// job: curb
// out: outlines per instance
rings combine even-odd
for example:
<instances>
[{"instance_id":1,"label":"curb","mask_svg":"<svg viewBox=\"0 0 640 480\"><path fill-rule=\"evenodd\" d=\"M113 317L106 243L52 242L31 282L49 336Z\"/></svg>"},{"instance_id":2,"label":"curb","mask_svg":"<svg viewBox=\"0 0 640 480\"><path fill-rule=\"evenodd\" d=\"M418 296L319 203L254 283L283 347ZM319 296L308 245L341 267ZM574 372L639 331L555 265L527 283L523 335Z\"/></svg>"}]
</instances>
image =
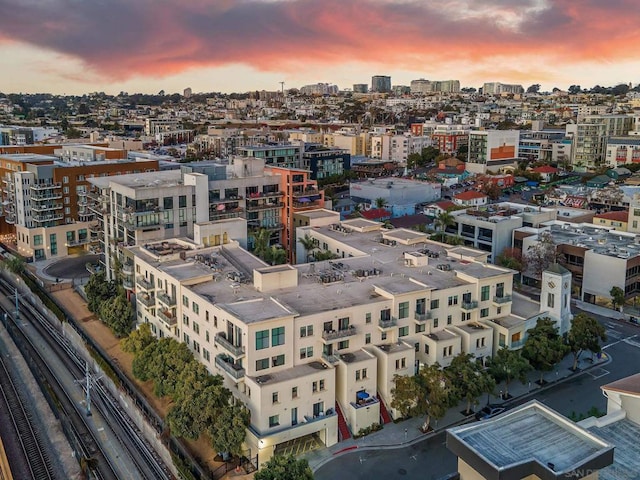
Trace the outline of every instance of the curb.
<instances>
[{"instance_id":1,"label":"curb","mask_svg":"<svg viewBox=\"0 0 640 480\"><path fill-rule=\"evenodd\" d=\"M382 450L390 450L404 448L433 437L445 432L447 429L467 423L473 419L474 415L470 415L462 419L444 426L434 429L430 432L414 438L405 442L394 444L368 445L364 446L355 445L344 448L333 453L320 461L315 465L311 467L314 473L323 466L337 458L353 452L355 450L361 451ZM612 359L610 355L603 352L603 356L607 358L604 361L593 364L574 373L557 380L549 382L545 385L541 387L512 398L502 404L510 405L556 386L567 381L578 377L597 367L601 367L610 363Z\"/></svg>"}]
</instances>

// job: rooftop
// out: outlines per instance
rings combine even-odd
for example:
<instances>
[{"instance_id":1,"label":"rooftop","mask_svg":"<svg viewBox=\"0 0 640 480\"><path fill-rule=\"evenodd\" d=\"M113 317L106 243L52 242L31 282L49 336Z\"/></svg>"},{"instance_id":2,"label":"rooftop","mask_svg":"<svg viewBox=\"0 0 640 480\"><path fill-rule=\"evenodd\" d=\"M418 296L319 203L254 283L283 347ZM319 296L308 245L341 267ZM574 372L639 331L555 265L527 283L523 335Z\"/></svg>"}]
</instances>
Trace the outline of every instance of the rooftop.
<instances>
[{"instance_id":1,"label":"rooftop","mask_svg":"<svg viewBox=\"0 0 640 480\"><path fill-rule=\"evenodd\" d=\"M462 200L471 200L476 199L487 198L487 195L483 193L475 191L476 190L467 190L469 191L462 192L455 195L454 196L455 199Z\"/></svg>"},{"instance_id":2,"label":"rooftop","mask_svg":"<svg viewBox=\"0 0 640 480\"><path fill-rule=\"evenodd\" d=\"M534 400L511 411L488 420L452 428L447 431L447 447L470 465L484 478L519 479L535 474L542 480L565 478L570 473L602 468L611 464L613 460L613 446L572 422L538 401Z\"/></svg>"},{"instance_id":3,"label":"rooftop","mask_svg":"<svg viewBox=\"0 0 640 480\"><path fill-rule=\"evenodd\" d=\"M257 383L262 385L269 384L274 384L310 375L329 368L321 362L314 361L300 365L273 373L254 377L249 377Z\"/></svg>"},{"instance_id":4,"label":"rooftop","mask_svg":"<svg viewBox=\"0 0 640 480\"><path fill-rule=\"evenodd\" d=\"M147 172L106 177L96 177L89 179L89 182L101 189L108 188L113 185L116 185L137 190L147 188L152 189L170 186L174 186L182 184L182 173L178 170L166 170L168 171Z\"/></svg>"},{"instance_id":5,"label":"rooftop","mask_svg":"<svg viewBox=\"0 0 640 480\"><path fill-rule=\"evenodd\" d=\"M638 374L632 375L613 382L603 386L601 388L605 390L611 390L623 393L631 394L636 395L640 395L640 373Z\"/></svg>"},{"instance_id":6,"label":"rooftop","mask_svg":"<svg viewBox=\"0 0 640 480\"><path fill-rule=\"evenodd\" d=\"M47 155L24 153L26 154L0 154L0 158L6 160L14 162L28 163L32 163L53 162L59 160L58 157Z\"/></svg>"},{"instance_id":7,"label":"rooftop","mask_svg":"<svg viewBox=\"0 0 640 480\"><path fill-rule=\"evenodd\" d=\"M599 480L612 480L631 479L638 478L637 476L640 471L640 457L638 454L638 440L640 437L640 426L637 424L627 419L623 419L602 427L593 427L588 430L605 441L615 445L615 456L612 464L599 471Z\"/></svg>"}]
</instances>

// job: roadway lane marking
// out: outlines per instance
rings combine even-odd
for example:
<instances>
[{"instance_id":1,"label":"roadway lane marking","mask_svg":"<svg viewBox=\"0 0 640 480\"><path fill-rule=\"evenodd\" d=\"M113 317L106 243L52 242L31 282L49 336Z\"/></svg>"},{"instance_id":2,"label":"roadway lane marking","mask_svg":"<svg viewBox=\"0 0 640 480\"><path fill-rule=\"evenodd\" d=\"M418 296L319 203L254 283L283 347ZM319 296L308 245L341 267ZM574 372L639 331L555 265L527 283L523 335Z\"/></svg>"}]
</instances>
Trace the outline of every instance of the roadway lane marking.
<instances>
[{"instance_id":1,"label":"roadway lane marking","mask_svg":"<svg viewBox=\"0 0 640 480\"><path fill-rule=\"evenodd\" d=\"M632 338L630 337L625 339L624 338L623 342L629 345L634 346L640 348L640 342L638 342L630 339Z\"/></svg>"},{"instance_id":2,"label":"roadway lane marking","mask_svg":"<svg viewBox=\"0 0 640 480\"><path fill-rule=\"evenodd\" d=\"M607 327L610 328L615 329L619 328L619 326L615 324L610 323L606 323Z\"/></svg>"},{"instance_id":3,"label":"roadway lane marking","mask_svg":"<svg viewBox=\"0 0 640 480\"><path fill-rule=\"evenodd\" d=\"M604 369L600 368L599 368L594 371L589 371L588 373L591 377L592 375L593 380L596 380L605 376L609 374L610 372ZM598 373L597 375L595 374Z\"/></svg>"},{"instance_id":4,"label":"roadway lane marking","mask_svg":"<svg viewBox=\"0 0 640 480\"><path fill-rule=\"evenodd\" d=\"M631 336L625 338L608 344L602 347L603 350L608 348L621 342L629 343L627 341L637 337L637 334L635 334Z\"/></svg>"}]
</instances>

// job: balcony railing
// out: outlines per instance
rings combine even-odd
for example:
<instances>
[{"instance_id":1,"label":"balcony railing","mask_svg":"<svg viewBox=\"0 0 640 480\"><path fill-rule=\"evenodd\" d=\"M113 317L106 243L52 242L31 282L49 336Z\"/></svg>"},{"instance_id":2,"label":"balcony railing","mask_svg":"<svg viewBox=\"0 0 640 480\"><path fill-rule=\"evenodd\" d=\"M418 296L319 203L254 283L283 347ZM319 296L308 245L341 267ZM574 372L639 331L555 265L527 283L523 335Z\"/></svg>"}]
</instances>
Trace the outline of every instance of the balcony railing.
<instances>
[{"instance_id":1,"label":"balcony railing","mask_svg":"<svg viewBox=\"0 0 640 480\"><path fill-rule=\"evenodd\" d=\"M416 312L414 314L414 320L418 322L424 322L432 318L432 316L431 312L426 312L422 313Z\"/></svg>"},{"instance_id":2,"label":"balcony railing","mask_svg":"<svg viewBox=\"0 0 640 480\"><path fill-rule=\"evenodd\" d=\"M352 324L348 328L342 329L335 331L334 330L328 331L322 331L322 338L326 341L330 341L351 336L356 334L356 329Z\"/></svg>"},{"instance_id":3,"label":"balcony railing","mask_svg":"<svg viewBox=\"0 0 640 480\"><path fill-rule=\"evenodd\" d=\"M86 270L90 273L92 274L100 272L102 269L101 265L97 264L87 263L85 266Z\"/></svg>"},{"instance_id":4,"label":"balcony railing","mask_svg":"<svg viewBox=\"0 0 640 480\"><path fill-rule=\"evenodd\" d=\"M297 197L303 197L308 196L319 195L319 190L316 188L307 188L301 191L293 191L292 193L294 198Z\"/></svg>"},{"instance_id":5,"label":"balcony railing","mask_svg":"<svg viewBox=\"0 0 640 480\"><path fill-rule=\"evenodd\" d=\"M137 300L147 308L156 306L155 305L155 297L147 295L137 295Z\"/></svg>"},{"instance_id":6,"label":"balcony railing","mask_svg":"<svg viewBox=\"0 0 640 480\"><path fill-rule=\"evenodd\" d=\"M130 275L133 274L134 270L134 264L132 263L125 262L122 266L122 273L126 275Z\"/></svg>"},{"instance_id":7,"label":"balcony railing","mask_svg":"<svg viewBox=\"0 0 640 480\"><path fill-rule=\"evenodd\" d=\"M245 369L241 366L233 362L233 360L219 355L215 359L216 364L233 378L239 380L245 376Z\"/></svg>"},{"instance_id":8,"label":"balcony railing","mask_svg":"<svg viewBox=\"0 0 640 480\"><path fill-rule=\"evenodd\" d=\"M368 407L376 404L380 402L379 401L376 397L370 396L365 399L359 400L356 402L350 402L351 406L356 409Z\"/></svg>"},{"instance_id":9,"label":"balcony railing","mask_svg":"<svg viewBox=\"0 0 640 480\"><path fill-rule=\"evenodd\" d=\"M277 192L259 192L251 193L247 195L247 200L263 198L280 197L284 195L284 192L280 191L275 191Z\"/></svg>"},{"instance_id":10,"label":"balcony railing","mask_svg":"<svg viewBox=\"0 0 640 480\"><path fill-rule=\"evenodd\" d=\"M36 204L31 207L32 211L35 212L40 212L56 210L64 208L62 203L53 203L49 204L43 203L40 204Z\"/></svg>"},{"instance_id":11,"label":"balcony railing","mask_svg":"<svg viewBox=\"0 0 640 480\"><path fill-rule=\"evenodd\" d=\"M62 193L59 193L47 191L38 191L32 193L30 197L32 201L37 201L35 202L43 201L61 199L62 197Z\"/></svg>"},{"instance_id":12,"label":"balcony railing","mask_svg":"<svg viewBox=\"0 0 640 480\"><path fill-rule=\"evenodd\" d=\"M176 305L176 300L165 292L164 291L157 293L157 299L162 303L168 307L172 307Z\"/></svg>"},{"instance_id":13,"label":"balcony railing","mask_svg":"<svg viewBox=\"0 0 640 480\"><path fill-rule=\"evenodd\" d=\"M222 347L232 354L237 357L244 355L246 349L242 346L233 345L223 334L219 333L214 336L214 342Z\"/></svg>"},{"instance_id":14,"label":"balcony railing","mask_svg":"<svg viewBox=\"0 0 640 480\"><path fill-rule=\"evenodd\" d=\"M511 341L510 346L510 348L514 349L516 348L520 348L524 345L525 341L526 340L519 340L515 341Z\"/></svg>"},{"instance_id":15,"label":"balcony railing","mask_svg":"<svg viewBox=\"0 0 640 480\"><path fill-rule=\"evenodd\" d=\"M103 229L98 221L94 223L91 223L89 226L89 231L93 233L102 233Z\"/></svg>"},{"instance_id":16,"label":"balcony railing","mask_svg":"<svg viewBox=\"0 0 640 480\"><path fill-rule=\"evenodd\" d=\"M86 244L90 241L88 237L83 237L85 238L80 238L66 241L66 245L69 247L77 246Z\"/></svg>"},{"instance_id":17,"label":"balcony railing","mask_svg":"<svg viewBox=\"0 0 640 480\"><path fill-rule=\"evenodd\" d=\"M136 284L140 287L145 290L153 290L154 288L154 284L143 277L138 277L136 280Z\"/></svg>"},{"instance_id":18,"label":"balcony railing","mask_svg":"<svg viewBox=\"0 0 640 480\"><path fill-rule=\"evenodd\" d=\"M31 190L38 191L43 191L55 189L63 187L61 183L57 182L57 183L35 184L30 186Z\"/></svg>"},{"instance_id":19,"label":"balcony railing","mask_svg":"<svg viewBox=\"0 0 640 480\"><path fill-rule=\"evenodd\" d=\"M338 362L339 360L338 356L337 355L322 353L322 358L326 361L331 364L334 364Z\"/></svg>"},{"instance_id":20,"label":"balcony railing","mask_svg":"<svg viewBox=\"0 0 640 480\"><path fill-rule=\"evenodd\" d=\"M396 326L397 326L397 319L396 317L392 317L390 318L385 320L383 319L379 319L378 326L383 330L392 328Z\"/></svg>"},{"instance_id":21,"label":"balcony railing","mask_svg":"<svg viewBox=\"0 0 640 480\"><path fill-rule=\"evenodd\" d=\"M142 224L138 224L132 221L128 221L124 222L124 227L130 230L138 230L150 228L155 228L160 227L163 223L161 219L156 220L158 221L150 222Z\"/></svg>"},{"instance_id":22,"label":"balcony railing","mask_svg":"<svg viewBox=\"0 0 640 480\"><path fill-rule=\"evenodd\" d=\"M282 208L284 203L280 202L276 202L278 203L267 203L259 204L255 205L249 204L246 205L246 210L249 211L257 211L278 208Z\"/></svg>"},{"instance_id":23,"label":"balcony railing","mask_svg":"<svg viewBox=\"0 0 640 480\"><path fill-rule=\"evenodd\" d=\"M210 211L209 216L210 221L237 218L241 216L244 211L245 210L240 208L229 211Z\"/></svg>"},{"instance_id":24,"label":"balcony railing","mask_svg":"<svg viewBox=\"0 0 640 480\"><path fill-rule=\"evenodd\" d=\"M476 301L471 301L467 302L462 302L461 307L462 310L470 311L478 308L478 302Z\"/></svg>"},{"instance_id":25,"label":"balcony railing","mask_svg":"<svg viewBox=\"0 0 640 480\"><path fill-rule=\"evenodd\" d=\"M130 279L124 279L122 283L124 288L127 290L134 290L134 284L132 280Z\"/></svg>"},{"instance_id":26,"label":"balcony railing","mask_svg":"<svg viewBox=\"0 0 640 480\"><path fill-rule=\"evenodd\" d=\"M173 326L177 324L177 317L171 312L164 310L158 310L157 315L165 324L169 326Z\"/></svg>"},{"instance_id":27,"label":"balcony railing","mask_svg":"<svg viewBox=\"0 0 640 480\"><path fill-rule=\"evenodd\" d=\"M501 305L512 302L512 296L510 295L503 295L501 296L494 296L493 299L493 303L500 305Z\"/></svg>"},{"instance_id":28,"label":"balcony railing","mask_svg":"<svg viewBox=\"0 0 640 480\"><path fill-rule=\"evenodd\" d=\"M302 202L296 201L292 202L294 208L302 208L315 207L319 206L320 202L319 200L314 200L312 201L306 202Z\"/></svg>"},{"instance_id":29,"label":"balcony railing","mask_svg":"<svg viewBox=\"0 0 640 480\"><path fill-rule=\"evenodd\" d=\"M58 214L38 215L33 215L32 218L34 222L40 223L56 221L64 219L64 215L61 213Z\"/></svg>"}]
</instances>

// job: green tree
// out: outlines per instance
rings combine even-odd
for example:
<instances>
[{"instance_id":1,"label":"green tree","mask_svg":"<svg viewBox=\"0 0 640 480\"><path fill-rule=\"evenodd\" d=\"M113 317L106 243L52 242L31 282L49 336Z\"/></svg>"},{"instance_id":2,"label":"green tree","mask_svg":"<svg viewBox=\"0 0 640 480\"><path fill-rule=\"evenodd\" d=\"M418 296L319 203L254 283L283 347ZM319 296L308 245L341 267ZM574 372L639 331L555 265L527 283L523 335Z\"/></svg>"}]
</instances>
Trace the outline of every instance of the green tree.
<instances>
[{"instance_id":1,"label":"green tree","mask_svg":"<svg viewBox=\"0 0 640 480\"><path fill-rule=\"evenodd\" d=\"M213 448L218 452L228 452L235 455L241 455L242 451L242 445L245 439L246 431L250 421L250 414L247 408L240 404L234 405L229 404L223 407L215 417L209 431Z\"/></svg>"},{"instance_id":2,"label":"green tree","mask_svg":"<svg viewBox=\"0 0 640 480\"><path fill-rule=\"evenodd\" d=\"M422 165L430 164L430 163L434 162L436 158L440 155L440 151L437 147L429 146L421 150Z\"/></svg>"},{"instance_id":3,"label":"green tree","mask_svg":"<svg viewBox=\"0 0 640 480\"><path fill-rule=\"evenodd\" d=\"M496 259L497 264L503 267L512 269L517 271L521 273L525 270L526 266L525 260L523 257L521 250L514 248L510 247L506 247L502 252Z\"/></svg>"},{"instance_id":4,"label":"green tree","mask_svg":"<svg viewBox=\"0 0 640 480\"><path fill-rule=\"evenodd\" d=\"M7 269L11 272L15 274L20 275L25 272L25 262L23 258L18 256L12 255L8 255L6 259L1 263L3 263L3 267Z\"/></svg>"},{"instance_id":5,"label":"green tree","mask_svg":"<svg viewBox=\"0 0 640 480\"><path fill-rule=\"evenodd\" d=\"M261 229L254 235L254 244L253 253L260 258L266 261L265 259L268 253L270 245L269 246L270 238L270 232L265 229Z\"/></svg>"},{"instance_id":6,"label":"green tree","mask_svg":"<svg viewBox=\"0 0 640 480\"><path fill-rule=\"evenodd\" d=\"M625 293L623 289L617 286L613 286L610 291L610 295L612 299L612 305L615 310L618 307L623 307L625 302Z\"/></svg>"},{"instance_id":7,"label":"green tree","mask_svg":"<svg viewBox=\"0 0 640 480\"><path fill-rule=\"evenodd\" d=\"M122 349L126 352L132 353L135 355L143 351L148 346L156 342L157 341L151 330L149 323L144 323L134 330L125 338L121 342Z\"/></svg>"},{"instance_id":8,"label":"green tree","mask_svg":"<svg viewBox=\"0 0 640 480\"><path fill-rule=\"evenodd\" d=\"M527 88L526 93L539 93L541 85L539 84L534 84L532 85L531 85Z\"/></svg>"},{"instance_id":9,"label":"green tree","mask_svg":"<svg viewBox=\"0 0 640 480\"><path fill-rule=\"evenodd\" d=\"M175 374L182 371L189 363L193 361L193 355L186 344L179 342L172 338L165 337L150 345L134 358L133 365L133 372L136 377L143 381L153 380L154 386L154 394L159 397L167 396L174 397L176 392L180 390L180 376Z\"/></svg>"},{"instance_id":10,"label":"green tree","mask_svg":"<svg viewBox=\"0 0 640 480\"><path fill-rule=\"evenodd\" d=\"M298 239L299 242L305 250L305 254L304 263L308 262L311 253L317 246L317 241L307 233L304 237Z\"/></svg>"},{"instance_id":11,"label":"green tree","mask_svg":"<svg viewBox=\"0 0 640 480\"><path fill-rule=\"evenodd\" d=\"M287 254L284 249L276 245L272 245L267 251L264 260L272 265L279 265L285 263Z\"/></svg>"},{"instance_id":12,"label":"green tree","mask_svg":"<svg viewBox=\"0 0 640 480\"><path fill-rule=\"evenodd\" d=\"M298 459L292 455L283 456L281 455L275 455L258 470L254 475L254 480L313 480L314 476L312 471L306 459Z\"/></svg>"},{"instance_id":13,"label":"green tree","mask_svg":"<svg viewBox=\"0 0 640 480\"><path fill-rule=\"evenodd\" d=\"M110 299L106 300L101 303L99 315L102 321L109 326L113 333L119 338L127 336L131 331L134 318L134 312L130 302L129 302L124 294L120 294Z\"/></svg>"},{"instance_id":14,"label":"green tree","mask_svg":"<svg viewBox=\"0 0 640 480\"><path fill-rule=\"evenodd\" d=\"M444 232L446 228L452 226L456 223L454 216L450 212L446 211L441 211L443 212L439 213L434 222L436 227L439 231Z\"/></svg>"},{"instance_id":15,"label":"green tree","mask_svg":"<svg viewBox=\"0 0 640 480\"><path fill-rule=\"evenodd\" d=\"M529 267L536 278L541 278L543 271L547 269L550 265L556 261L556 247L554 243L550 232L544 231L539 235L538 242L532 245L530 245L524 257L527 266Z\"/></svg>"},{"instance_id":16,"label":"green tree","mask_svg":"<svg viewBox=\"0 0 640 480\"><path fill-rule=\"evenodd\" d=\"M505 396L509 396L509 386L512 380L517 379L522 383L526 382L526 375L532 368L527 359L522 356L519 351L504 347L497 351L493 357L488 360L488 370L490 375L494 378L497 383L505 381Z\"/></svg>"},{"instance_id":17,"label":"green tree","mask_svg":"<svg viewBox=\"0 0 640 480\"><path fill-rule=\"evenodd\" d=\"M381 197L379 197L374 200L375 207L379 209L384 208L386 204L386 200L383 198Z\"/></svg>"},{"instance_id":18,"label":"green tree","mask_svg":"<svg viewBox=\"0 0 640 480\"><path fill-rule=\"evenodd\" d=\"M496 385L495 381L484 368L481 363L475 361L473 354L461 353L454 357L449 367L444 370L450 381L458 397L467 401L466 413L470 415L472 403L475 403L480 396L486 393L492 393Z\"/></svg>"},{"instance_id":19,"label":"green tree","mask_svg":"<svg viewBox=\"0 0 640 480\"><path fill-rule=\"evenodd\" d=\"M606 341L606 332L604 327L594 318L584 313L579 313L573 318L570 329L567 335L567 343L574 359L572 370L576 370L579 359L583 352L588 351L598 354L601 350L601 341Z\"/></svg>"},{"instance_id":20,"label":"green tree","mask_svg":"<svg viewBox=\"0 0 640 480\"><path fill-rule=\"evenodd\" d=\"M332 252L328 250L318 250L314 252L314 257L317 262L338 258L337 255Z\"/></svg>"},{"instance_id":21,"label":"green tree","mask_svg":"<svg viewBox=\"0 0 640 480\"><path fill-rule=\"evenodd\" d=\"M543 317L538 319L535 327L527 331L528 336L523 347L522 352L523 357L527 359L533 368L540 371L540 384L544 383L544 372L552 371L555 366L567 355L568 348L563 342L553 321L548 317Z\"/></svg>"},{"instance_id":22,"label":"green tree","mask_svg":"<svg viewBox=\"0 0 640 480\"><path fill-rule=\"evenodd\" d=\"M444 416L448 408L456 404L458 399L449 379L439 364L435 364L423 367L416 376L408 377L396 375L394 379L395 387L392 391L392 399L391 406L399 410L403 416L409 416L426 415L425 421L422 426L422 431L428 431L431 419L439 419Z\"/></svg>"},{"instance_id":23,"label":"green tree","mask_svg":"<svg viewBox=\"0 0 640 480\"><path fill-rule=\"evenodd\" d=\"M84 288L87 297L89 310L94 313L99 313L101 305L103 302L116 296L117 292L117 288L114 282L110 282L106 280L106 276L104 272L98 272L91 275Z\"/></svg>"},{"instance_id":24,"label":"green tree","mask_svg":"<svg viewBox=\"0 0 640 480\"><path fill-rule=\"evenodd\" d=\"M488 196L490 200L498 200L502 194L502 190L499 186L492 182L486 182L482 188L482 192Z\"/></svg>"}]
</instances>

